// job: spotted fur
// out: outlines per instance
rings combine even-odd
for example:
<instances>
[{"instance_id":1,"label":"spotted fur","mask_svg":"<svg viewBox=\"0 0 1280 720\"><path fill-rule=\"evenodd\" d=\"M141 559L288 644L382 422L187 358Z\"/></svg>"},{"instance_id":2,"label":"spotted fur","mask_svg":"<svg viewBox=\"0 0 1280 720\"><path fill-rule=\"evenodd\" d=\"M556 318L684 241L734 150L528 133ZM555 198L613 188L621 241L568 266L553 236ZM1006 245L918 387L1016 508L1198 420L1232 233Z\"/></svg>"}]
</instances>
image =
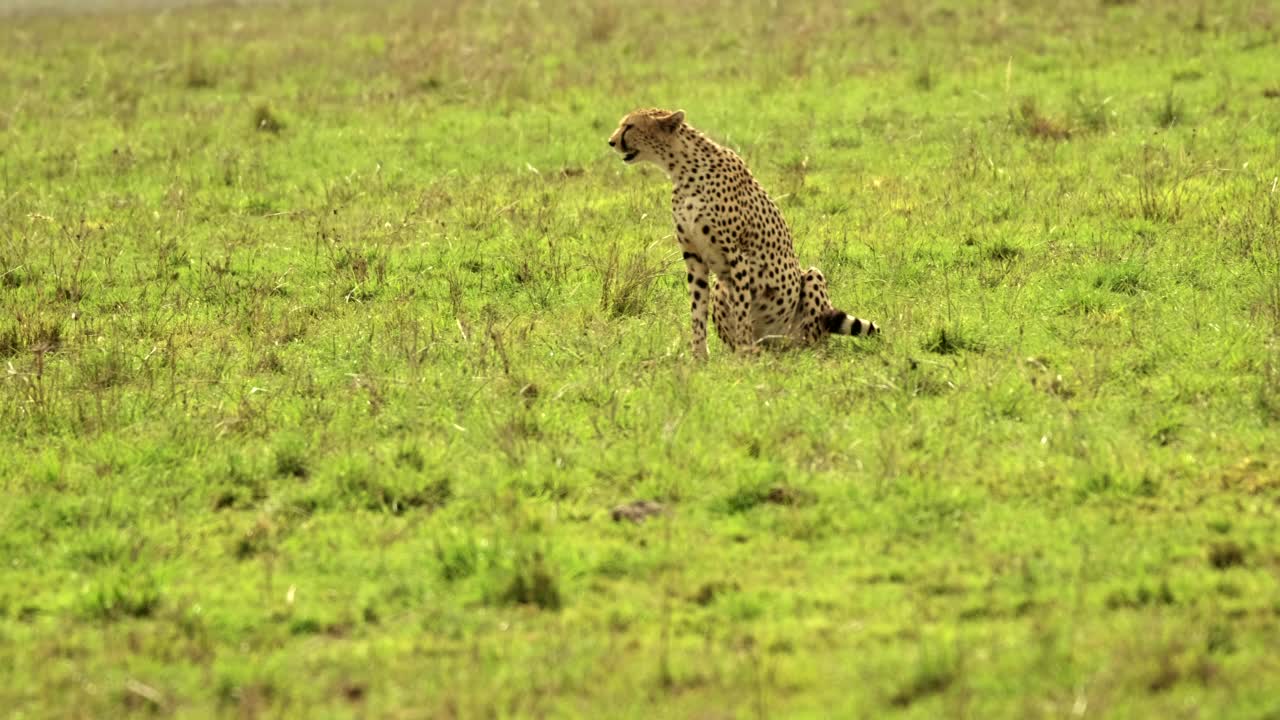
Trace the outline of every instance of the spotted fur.
<instances>
[{"instance_id":1,"label":"spotted fur","mask_svg":"<svg viewBox=\"0 0 1280 720\"><path fill-rule=\"evenodd\" d=\"M824 276L815 267L803 272L793 250L792 238L779 210L736 153L716 143L684 122L684 111L637 110L624 117L608 142L628 163L651 162L663 168L673 180L672 206L677 240L683 252L691 301L692 328L691 349L695 356L705 357L708 311L723 342L738 352L756 352L760 342L774 338L800 345L814 344L830 334L869 335L879 332L876 324L846 314L831 305Z\"/></svg>"}]
</instances>

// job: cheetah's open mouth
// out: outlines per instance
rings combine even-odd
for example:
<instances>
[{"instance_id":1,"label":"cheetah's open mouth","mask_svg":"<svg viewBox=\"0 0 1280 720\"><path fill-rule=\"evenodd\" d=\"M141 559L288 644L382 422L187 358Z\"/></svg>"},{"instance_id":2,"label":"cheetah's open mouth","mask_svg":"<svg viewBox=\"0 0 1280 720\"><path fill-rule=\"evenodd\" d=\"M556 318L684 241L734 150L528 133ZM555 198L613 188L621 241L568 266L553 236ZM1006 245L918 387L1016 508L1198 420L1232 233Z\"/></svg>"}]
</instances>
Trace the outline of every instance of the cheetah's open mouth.
<instances>
[{"instance_id":1,"label":"cheetah's open mouth","mask_svg":"<svg viewBox=\"0 0 1280 720\"><path fill-rule=\"evenodd\" d=\"M638 155L639 150L632 150L628 148L626 141L626 135L633 127L628 124L619 137L619 148L623 154L624 162L629 163L635 160Z\"/></svg>"}]
</instances>

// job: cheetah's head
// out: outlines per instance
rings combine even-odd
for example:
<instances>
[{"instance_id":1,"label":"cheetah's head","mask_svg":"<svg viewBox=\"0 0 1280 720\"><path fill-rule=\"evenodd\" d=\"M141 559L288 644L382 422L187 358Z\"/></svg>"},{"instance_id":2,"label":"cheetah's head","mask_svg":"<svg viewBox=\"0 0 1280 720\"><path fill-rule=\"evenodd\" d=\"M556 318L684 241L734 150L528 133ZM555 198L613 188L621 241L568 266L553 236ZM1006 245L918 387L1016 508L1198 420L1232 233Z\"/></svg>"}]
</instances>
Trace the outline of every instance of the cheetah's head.
<instances>
[{"instance_id":1,"label":"cheetah's head","mask_svg":"<svg viewBox=\"0 0 1280 720\"><path fill-rule=\"evenodd\" d=\"M663 150L669 146L683 122L685 115L682 110L670 111L658 109L642 109L631 112L621 120L618 127L608 140L608 144L622 154L624 162L631 163L639 161L659 162L665 154Z\"/></svg>"}]
</instances>

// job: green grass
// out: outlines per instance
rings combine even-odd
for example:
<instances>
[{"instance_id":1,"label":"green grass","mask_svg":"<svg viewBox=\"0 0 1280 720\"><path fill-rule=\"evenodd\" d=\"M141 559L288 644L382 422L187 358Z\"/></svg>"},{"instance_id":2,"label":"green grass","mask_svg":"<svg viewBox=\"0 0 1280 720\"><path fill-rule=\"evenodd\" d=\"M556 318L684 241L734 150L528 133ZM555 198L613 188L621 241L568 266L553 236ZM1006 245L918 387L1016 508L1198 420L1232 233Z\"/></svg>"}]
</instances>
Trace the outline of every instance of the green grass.
<instances>
[{"instance_id":1,"label":"green grass","mask_svg":"<svg viewBox=\"0 0 1280 720\"><path fill-rule=\"evenodd\" d=\"M0 705L18 717L207 717L1278 717L1280 660L1280 14L1265 3L1237 2L882 3L657 2L616 6L545 2L219 6L151 14L11 16L0 32ZM741 152L788 217L802 262L823 269L837 306L882 324L883 337L743 360L713 342L706 364L687 355L687 295L660 172L624 166L604 142L626 110L651 105L686 109L690 123ZM664 506L642 522L612 521L610 509L640 499Z\"/></svg>"}]
</instances>

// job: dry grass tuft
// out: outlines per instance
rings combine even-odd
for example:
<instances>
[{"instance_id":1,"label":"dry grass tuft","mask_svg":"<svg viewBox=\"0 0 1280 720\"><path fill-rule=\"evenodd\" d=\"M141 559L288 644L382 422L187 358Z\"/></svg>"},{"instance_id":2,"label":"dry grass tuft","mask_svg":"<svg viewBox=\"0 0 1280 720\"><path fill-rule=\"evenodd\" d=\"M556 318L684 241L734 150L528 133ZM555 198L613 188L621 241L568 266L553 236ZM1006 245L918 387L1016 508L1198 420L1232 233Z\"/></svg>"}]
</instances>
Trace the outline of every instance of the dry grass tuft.
<instances>
[{"instance_id":1,"label":"dry grass tuft","mask_svg":"<svg viewBox=\"0 0 1280 720\"><path fill-rule=\"evenodd\" d=\"M1063 120L1046 115L1039 110L1038 105L1034 98L1023 98L1019 108L1017 120L1022 131L1033 138L1045 140L1060 141L1068 140L1072 135L1072 130Z\"/></svg>"}]
</instances>

